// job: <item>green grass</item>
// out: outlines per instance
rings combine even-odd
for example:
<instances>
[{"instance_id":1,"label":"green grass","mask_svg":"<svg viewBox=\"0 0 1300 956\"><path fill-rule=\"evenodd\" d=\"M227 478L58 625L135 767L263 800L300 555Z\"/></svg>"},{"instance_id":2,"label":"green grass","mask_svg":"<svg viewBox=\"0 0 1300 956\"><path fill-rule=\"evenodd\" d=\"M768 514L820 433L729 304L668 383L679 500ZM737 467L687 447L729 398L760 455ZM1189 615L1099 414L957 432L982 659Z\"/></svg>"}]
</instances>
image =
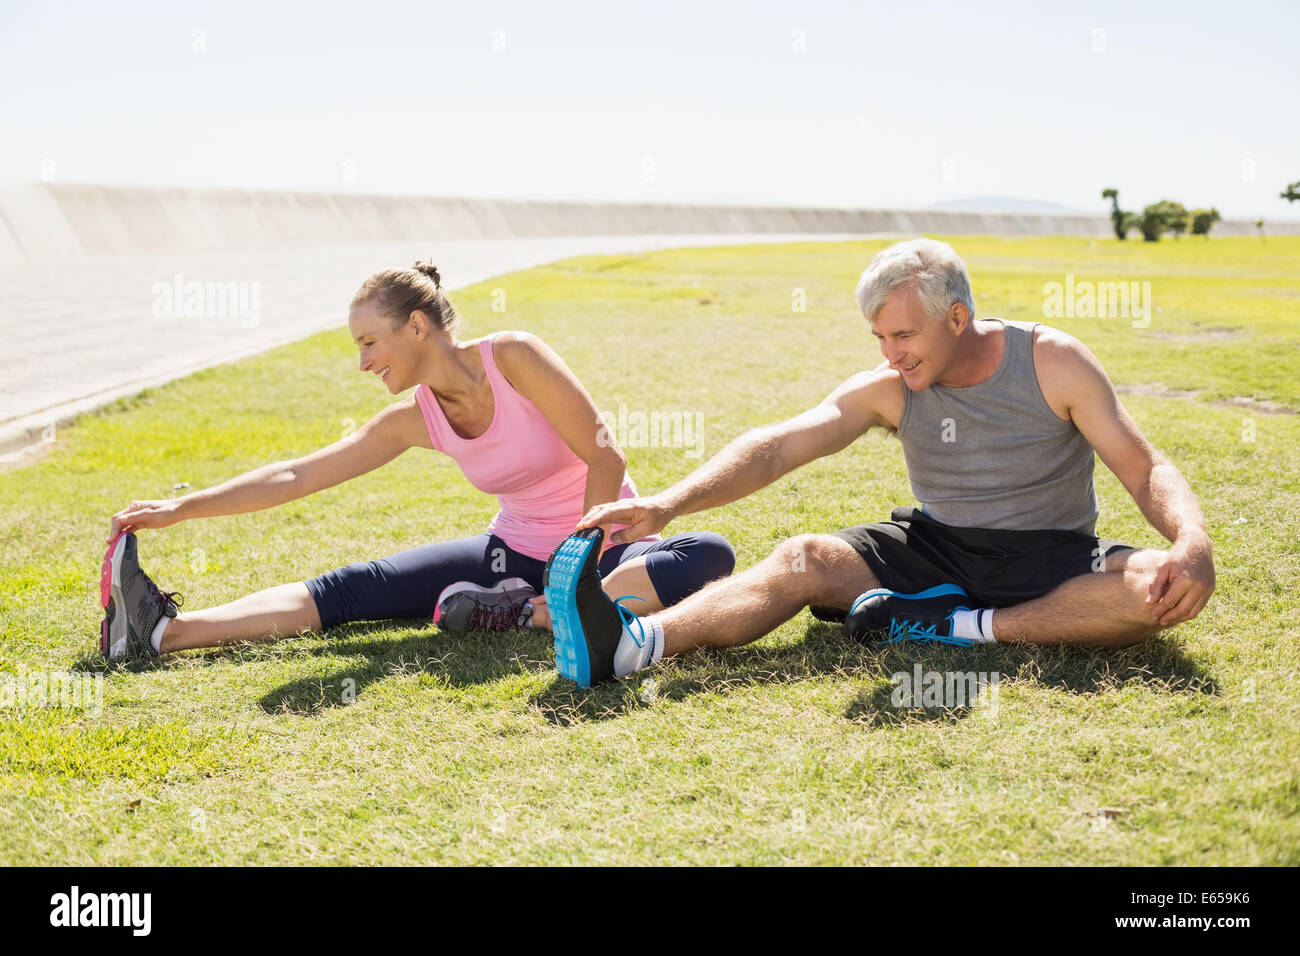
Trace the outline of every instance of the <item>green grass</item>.
<instances>
[{"instance_id":1,"label":"green grass","mask_svg":"<svg viewBox=\"0 0 1300 956\"><path fill-rule=\"evenodd\" d=\"M748 648L698 655L589 692L555 677L548 640L537 634L443 636L421 621L355 625L279 644L176 655L157 664L107 668L102 710L0 709L0 863L779 863L1300 864L1300 693L1296 680L1300 417L1219 403L1243 397L1300 409L1300 239L1117 242L953 239L971 267L980 314L1040 320L1046 281L1150 281L1157 310L1149 330L1120 319L1053 320L1091 345L1119 384L1195 390L1194 400L1135 393L1125 401L1148 436L1182 467L1200 496L1218 552L1219 590L1202 616L1136 648L1107 653L1022 649L863 649L804 613ZM747 428L803 410L879 355L851 299L856 278L880 242L686 250L575 259L485 282L454 296L473 336L504 327L536 331L563 355L605 409L703 412L706 454ZM0 672L98 670L98 567L109 515L133 498L169 497L181 481L196 489L326 444L391 400L374 380L356 373L353 345L337 330L154 390L66 428L43 461L0 475ZM199 608L356 560L481 530L496 508L445 457L413 450L376 473L273 511L190 523L142 535L142 561L155 578ZM743 501L672 526L724 532L747 568L786 536L875 520L911 498L897 442L875 434ZM998 709L900 711L890 705L891 673L929 668L1001 672ZM1140 545L1160 544L1112 475L1100 469L1101 533ZM657 491L698 464L679 448L627 449L638 487ZM491 312L492 288L507 289L508 314ZM793 289L805 290L807 311L792 312Z\"/></svg>"}]
</instances>

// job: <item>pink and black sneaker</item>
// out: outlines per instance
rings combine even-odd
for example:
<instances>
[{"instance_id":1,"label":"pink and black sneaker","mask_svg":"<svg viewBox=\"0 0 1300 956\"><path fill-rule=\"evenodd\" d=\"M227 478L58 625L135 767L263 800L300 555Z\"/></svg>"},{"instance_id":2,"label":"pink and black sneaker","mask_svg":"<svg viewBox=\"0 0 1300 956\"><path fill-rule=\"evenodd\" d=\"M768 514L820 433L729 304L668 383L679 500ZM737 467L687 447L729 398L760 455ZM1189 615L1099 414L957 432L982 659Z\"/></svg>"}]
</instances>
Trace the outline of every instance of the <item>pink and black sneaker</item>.
<instances>
[{"instance_id":1,"label":"pink and black sneaker","mask_svg":"<svg viewBox=\"0 0 1300 956\"><path fill-rule=\"evenodd\" d=\"M164 616L174 618L183 599L178 592L162 593L138 564L136 535L129 532L121 534L111 542L105 555L101 575L101 604L106 612L101 627L100 652L112 662L157 656L151 645L151 636L159 620Z\"/></svg>"},{"instance_id":2,"label":"pink and black sneaker","mask_svg":"<svg viewBox=\"0 0 1300 956\"><path fill-rule=\"evenodd\" d=\"M433 620L441 629L453 632L476 630L504 631L524 629L532 617L533 608L529 600L537 595L537 591L521 578L516 577L503 580L490 587L467 582L457 582L445 588L439 596Z\"/></svg>"}]
</instances>

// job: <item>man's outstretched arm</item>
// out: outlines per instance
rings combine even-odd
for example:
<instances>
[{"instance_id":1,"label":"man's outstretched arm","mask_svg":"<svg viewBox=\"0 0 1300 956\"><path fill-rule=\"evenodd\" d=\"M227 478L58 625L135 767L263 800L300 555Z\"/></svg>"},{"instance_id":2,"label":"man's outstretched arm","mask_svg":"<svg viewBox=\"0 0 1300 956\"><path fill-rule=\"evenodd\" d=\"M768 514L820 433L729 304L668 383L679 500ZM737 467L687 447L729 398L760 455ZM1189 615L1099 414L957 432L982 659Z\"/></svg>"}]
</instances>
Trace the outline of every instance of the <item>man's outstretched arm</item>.
<instances>
[{"instance_id":1,"label":"man's outstretched arm","mask_svg":"<svg viewBox=\"0 0 1300 956\"><path fill-rule=\"evenodd\" d=\"M618 523L630 525L610 538L613 543L629 542L659 531L677 516L717 507L750 495L806 463L841 450L881 420L877 407L889 388L898 388L896 372L862 372L845 381L819 405L783 422L757 428L738 437L684 479L659 494L607 503L591 509L579 524L580 528Z\"/></svg>"},{"instance_id":2,"label":"man's outstretched arm","mask_svg":"<svg viewBox=\"0 0 1300 956\"><path fill-rule=\"evenodd\" d=\"M1147 592L1153 616L1164 628L1196 617L1207 603L1216 585L1212 548L1198 500L1181 472L1161 453L1150 444L1119 401L1112 385L1098 360L1077 340L1055 331L1034 350L1036 360L1043 352L1055 386L1066 401L1072 421L1128 491L1149 523L1172 543Z\"/></svg>"}]
</instances>

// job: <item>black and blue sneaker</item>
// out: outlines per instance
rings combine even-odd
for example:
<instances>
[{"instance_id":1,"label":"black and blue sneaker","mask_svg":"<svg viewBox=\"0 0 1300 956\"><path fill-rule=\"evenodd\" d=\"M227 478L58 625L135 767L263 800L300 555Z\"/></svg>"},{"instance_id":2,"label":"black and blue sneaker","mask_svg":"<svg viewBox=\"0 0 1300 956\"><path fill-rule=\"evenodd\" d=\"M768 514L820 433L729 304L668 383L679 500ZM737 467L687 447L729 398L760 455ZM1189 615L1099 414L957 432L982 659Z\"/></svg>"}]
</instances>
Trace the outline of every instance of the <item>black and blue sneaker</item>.
<instances>
[{"instance_id":1,"label":"black and blue sneaker","mask_svg":"<svg viewBox=\"0 0 1300 956\"><path fill-rule=\"evenodd\" d=\"M972 647L975 641L953 636L953 616L957 610L968 610L969 595L959 585L945 584L912 594L904 594L881 588L866 592L855 600L845 621L845 632L852 638L864 643L896 643L910 641Z\"/></svg>"},{"instance_id":2,"label":"black and blue sneaker","mask_svg":"<svg viewBox=\"0 0 1300 956\"><path fill-rule=\"evenodd\" d=\"M557 671L583 688L615 679L614 658L623 630L623 614L619 605L604 593L597 568L604 532L598 527L575 532L559 544L548 561L543 576L544 591L551 619Z\"/></svg>"}]
</instances>

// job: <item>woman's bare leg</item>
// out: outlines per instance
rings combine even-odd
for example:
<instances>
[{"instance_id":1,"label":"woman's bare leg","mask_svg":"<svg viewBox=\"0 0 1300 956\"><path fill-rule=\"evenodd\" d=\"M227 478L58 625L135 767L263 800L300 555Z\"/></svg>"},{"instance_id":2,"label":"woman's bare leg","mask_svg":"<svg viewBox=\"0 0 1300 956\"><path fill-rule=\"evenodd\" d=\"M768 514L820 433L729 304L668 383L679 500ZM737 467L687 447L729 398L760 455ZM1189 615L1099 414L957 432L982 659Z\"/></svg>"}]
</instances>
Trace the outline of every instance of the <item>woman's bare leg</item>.
<instances>
[{"instance_id":1,"label":"woman's bare leg","mask_svg":"<svg viewBox=\"0 0 1300 956\"><path fill-rule=\"evenodd\" d=\"M304 631L319 631L321 622L315 600L301 581L272 587L212 608L181 613L166 626L161 641L161 653L250 641L270 641L297 635ZM617 566L603 582L603 589L614 599L630 594L643 599L626 604L639 616L661 610L663 606L646 570L644 557L638 557ZM551 628L544 597L534 598L533 626L545 629Z\"/></svg>"},{"instance_id":2,"label":"woman's bare leg","mask_svg":"<svg viewBox=\"0 0 1300 956\"><path fill-rule=\"evenodd\" d=\"M268 641L295 635L307 630L318 631L321 623L315 600L303 582L296 582L272 587L212 608L181 613L166 626L161 641L162 653L194 648L207 647L247 641Z\"/></svg>"},{"instance_id":3,"label":"woman's bare leg","mask_svg":"<svg viewBox=\"0 0 1300 956\"><path fill-rule=\"evenodd\" d=\"M630 594L643 600L626 602L625 606L639 617L664 608L646 570L646 557L635 558L617 566L608 576L602 579L602 590L613 600ZM530 599L534 606L532 626L550 630L550 620L544 595Z\"/></svg>"}]
</instances>

